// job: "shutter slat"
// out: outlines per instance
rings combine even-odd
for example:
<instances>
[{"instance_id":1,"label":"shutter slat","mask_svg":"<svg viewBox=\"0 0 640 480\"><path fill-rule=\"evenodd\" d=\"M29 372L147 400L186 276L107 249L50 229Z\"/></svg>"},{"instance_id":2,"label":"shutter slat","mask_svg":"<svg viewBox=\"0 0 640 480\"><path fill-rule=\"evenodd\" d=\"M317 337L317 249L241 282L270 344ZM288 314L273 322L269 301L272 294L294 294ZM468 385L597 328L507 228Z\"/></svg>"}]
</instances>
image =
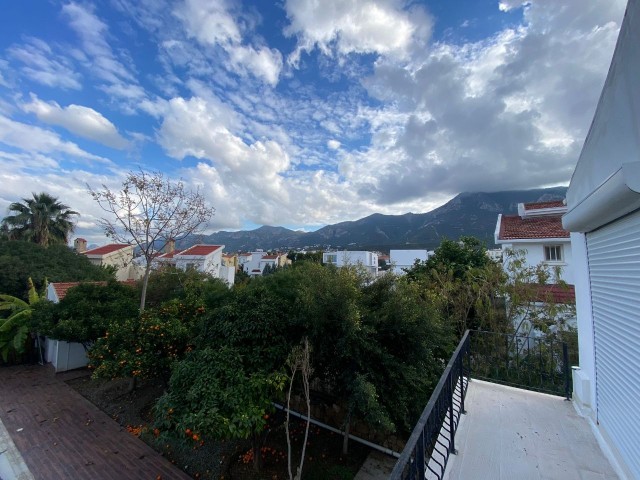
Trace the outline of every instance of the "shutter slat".
<instances>
[{"instance_id":1,"label":"shutter slat","mask_svg":"<svg viewBox=\"0 0 640 480\"><path fill-rule=\"evenodd\" d=\"M636 212L599 230L586 234L591 286L591 294L594 328L594 337L596 368L596 386L598 421L607 432L635 477L640 478L640 417L637 413L637 406L640 399L640 382L637 376L637 367L640 363L640 212Z\"/></svg>"}]
</instances>

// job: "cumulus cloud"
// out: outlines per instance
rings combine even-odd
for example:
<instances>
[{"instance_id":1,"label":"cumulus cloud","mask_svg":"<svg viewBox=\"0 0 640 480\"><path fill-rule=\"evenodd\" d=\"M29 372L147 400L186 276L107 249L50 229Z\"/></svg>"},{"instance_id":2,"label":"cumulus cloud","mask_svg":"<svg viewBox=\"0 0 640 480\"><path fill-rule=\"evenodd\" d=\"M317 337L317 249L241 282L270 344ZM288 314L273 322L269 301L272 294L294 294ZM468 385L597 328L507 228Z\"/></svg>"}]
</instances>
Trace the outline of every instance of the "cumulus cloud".
<instances>
[{"instance_id":1,"label":"cumulus cloud","mask_svg":"<svg viewBox=\"0 0 640 480\"><path fill-rule=\"evenodd\" d=\"M187 0L175 10L175 14L183 23L189 37L197 39L201 44L221 47L227 54L230 60L230 67L238 74L250 74L272 86L277 84L283 63L281 53L276 49L260 44L256 45L246 44L245 40L246 34L238 23L232 11L232 7L224 0ZM175 42L170 46L176 46Z\"/></svg>"},{"instance_id":2,"label":"cumulus cloud","mask_svg":"<svg viewBox=\"0 0 640 480\"><path fill-rule=\"evenodd\" d=\"M458 45L443 43L433 46L422 61L409 66L383 60L377 62L375 72L365 83L371 95L382 101L385 107L363 111L371 126L372 137L370 147L363 151L345 153L340 169L364 198L376 199L381 205L409 202L438 193L452 195L461 191L495 191L567 183L573 170L608 67L620 24L622 8L614 8L607 2L586 6L570 2L554 9L548 0L528 2L524 12L524 23L520 27L504 29L486 40ZM509 2L511 9L523 2ZM601 47L594 53L593 44Z\"/></svg>"},{"instance_id":3,"label":"cumulus cloud","mask_svg":"<svg viewBox=\"0 0 640 480\"><path fill-rule=\"evenodd\" d=\"M34 113L41 121L54 125L60 126L79 136L92 140L116 149L124 149L130 146L130 142L120 135L114 125L100 113L91 108L79 105L72 104L66 107L61 107L57 102L44 102L32 94L31 102L24 104L23 109L28 112Z\"/></svg>"},{"instance_id":4,"label":"cumulus cloud","mask_svg":"<svg viewBox=\"0 0 640 480\"><path fill-rule=\"evenodd\" d=\"M340 0L327 0L320 2L313 0L286 0L285 7L290 23L285 29L285 34L298 37L298 46L288 59L289 63L297 65L302 52L318 48L325 54L331 54L335 50L338 54L361 53L391 54L404 58L411 49L414 42L424 43L430 33L431 20L421 8L414 6L410 8L401 1L389 0L381 0L374 2L363 0L346 1Z\"/></svg>"}]
</instances>

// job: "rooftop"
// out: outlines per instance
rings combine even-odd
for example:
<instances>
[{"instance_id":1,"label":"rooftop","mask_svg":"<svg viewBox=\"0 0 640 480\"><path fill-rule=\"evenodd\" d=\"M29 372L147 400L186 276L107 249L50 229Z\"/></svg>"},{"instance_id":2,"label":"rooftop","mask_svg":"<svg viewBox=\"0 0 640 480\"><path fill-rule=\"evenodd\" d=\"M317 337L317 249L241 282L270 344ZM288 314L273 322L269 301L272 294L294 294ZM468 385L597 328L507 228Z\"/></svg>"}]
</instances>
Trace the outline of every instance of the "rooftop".
<instances>
[{"instance_id":1,"label":"rooftop","mask_svg":"<svg viewBox=\"0 0 640 480\"><path fill-rule=\"evenodd\" d=\"M518 215L502 215L501 220L498 240L532 239L553 238L570 238L570 233L562 228L561 215L555 215L523 218Z\"/></svg>"},{"instance_id":2,"label":"rooftop","mask_svg":"<svg viewBox=\"0 0 640 480\"><path fill-rule=\"evenodd\" d=\"M467 414L462 416L456 436L457 455L450 456L444 479L487 479L498 480L559 479L576 480L589 479L614 480L618 477L601 450L586 419L578 415L572 403L558 397L476 380L471 380L465 402Z\"/></svg>"},{"instance_id":3,"label":"rooftop","mask_svg":"<svg viewBox=\"0 0 640 480\"><path fill-rule=\"evenodd\" d=\"M99 247L83 252L83 254L88 255L103 255L107 254L126 248L130 248L132 245L124 244L110 244Z\"/></svg>"},{"instance_id":4,"label":"rooftop","mask_svg":"<svg viewBox=\"0 0 640 480\"><path fill-rule=\"evenodd\" d=\"M530 203L524 203L524 210L534 210L554 208L565 208L566 206L562 200L557 201L540 202Z\"/></svg>"},{"instance_id":5,"label":"rooftop","mask_svg":"<svg viewBox=\"0 0 640 480\"><path fill-rule=\"evenodd\" d=\"M180 256L185 255L204 256L208 255L214 252L219 249L223 248L223 246L217 245L204 245L195 245L179 253Z\"/></svg>"},{"instance_id":6,"label":"rooftop","mask_svg":"<svg viewBox=\"0 0 640 480\"><path fill-rule=\"evenodd\" d=\"M58 299L60 301L65 297L69 289L77 286L81 284L86 284L105 285L108 283L105 281L89 281L85 282L60 282L50 283L55 292ZM127 280L118 282L121 283L131 285L135 285L137 281L133 280Z\"/></svg>"}]
</instances>

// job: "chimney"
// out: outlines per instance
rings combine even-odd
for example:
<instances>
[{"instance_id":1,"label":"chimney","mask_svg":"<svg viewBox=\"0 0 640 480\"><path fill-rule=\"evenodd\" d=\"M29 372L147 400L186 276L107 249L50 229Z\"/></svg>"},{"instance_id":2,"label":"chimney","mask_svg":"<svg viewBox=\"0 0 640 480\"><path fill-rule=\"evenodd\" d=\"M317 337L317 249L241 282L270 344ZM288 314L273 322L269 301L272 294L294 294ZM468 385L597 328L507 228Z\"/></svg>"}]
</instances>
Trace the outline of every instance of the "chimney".
<instances>
[{"instance_id":1,"label":"chimney","mask_svg":"<svg viewBox=\"0 0 640 480\"><path fill-rule=\"evenodd\" d=\"M175 248L175 240L173 239L168 239L163 250L163 253L170 253L174 252Z\"/></svg>"},{"instance_id":2,"label":"chimney","mask_svg":"<svg viewBox=\"0 0 640 480\"><path fill-rule=\"evenodd\" d=\"M74 241L74 248L77 253L82 253L86 251L87 249L87 241L83 238L76 238Z\"/></svg>"}]
</instances>

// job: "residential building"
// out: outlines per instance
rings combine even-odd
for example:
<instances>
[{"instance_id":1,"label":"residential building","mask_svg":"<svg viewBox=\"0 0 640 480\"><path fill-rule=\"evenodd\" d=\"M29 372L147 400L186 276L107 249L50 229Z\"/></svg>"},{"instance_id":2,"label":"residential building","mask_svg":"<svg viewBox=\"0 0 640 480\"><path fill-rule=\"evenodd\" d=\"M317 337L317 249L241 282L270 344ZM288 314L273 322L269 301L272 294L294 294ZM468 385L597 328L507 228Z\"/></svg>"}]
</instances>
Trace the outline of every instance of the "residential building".
<instances>
[{"instance_id":1,"label":"residential building","mask_svg":"<svg viewBox=\"0 0 640 480\"><path fill-rule=\"evenodd\" d=\"M412 267L416 261L424 262L435 252L430 252L426 250L390 250L389 259L393 273L401 275L405 273L405 269L408 269Z\"/></svg>"},{"instance_id":2,"label":"residential building","mask_svg":"<svg viewBox=\"0 0 640 480\"><path fill-rule=\"evenodd\" d=\"M590 129L581 152L567 192L567 212L563 219L563 227L570 231L574 257L576 300L578 323L580 366L574 370L574 401L592 421L592 426L627 479L640 478L640 416L637 411L640 394L640 385L636 373L640 360L640 92L637 84L640 67L640 0L629 0L611 64Z\"/></svg>"},{"instance_id":3,"label":"residential building","mask_svg":"<svg viewBox=\"0 0 640 480\"><path fill-rule=\"evenodd\" d=\"M342 267L348 265L361 265L370 273L375 276L378 271L378 253L367 251L346 251L331 251L323 253L323 263L336 265L338 267Z\"/></svg>"},{"instance_id":4,"label":"residential building","mask_svg":"<svg viewBox=\"0 0 640 480\"><path fill-rule=\"evenodd\" d=\"M488 249L486 252L487 255L492 261L502 263L503 261L503 252L502 248L497 248L495 249Z\"/></svg>"},{"instance_id":5,"label":"residential building","mask_svg":"<svg viewBox=\"0 0 640 480\"><path fill-rule=\"evenodd\" d=\"M79 238L73 242L77 252L83 254L89 259L92 264L100 266L110 266L116 268L116 279L120 281L140 279L144 273L140 267L133 262L133 258L134 246L126 244L109 244L86 251L86 240Z\"/></svg>"},{"instance_id":6,"label":"residential building","mask_svg":"<svg viewBox=\"0 0 640 480\"><path fill-rule=\"evenodd\" d=\"M261 276L266 266L279 268L292 263L288 258L286 253L270 253L259 250L253 252L238 254L238 260L239 268L241 268L248 274L253 277L257 276Z\"/></svg>"},{"instance_id":7,"label":"residential building","mask_svg":"<svg viewBox=\"0 0 640 480\"><path fill-rule=\"evenodd\" d=\"M223 280L229 285L233 285L235 278L235 266L223 263L223 253L224 245L213 245L197 244L183 250L175 250L160 255L154 259L155 263L160 265L165 264L172 265L184 271L191 269L206 273L214 277Z\"/></svg>"},{"instance_id":8,"label":"residential building","mask_svg":"<svg viewBox=\"0 0 640 480\"><path fill-rule=\"evenodd\" d=\"M569 232L562 227L562 215L568 210L563 201L534 203L519 203L517 215L499 215L495 232L495 243L502 246L503 254L503 262L510 262L509 256L505 253L510 250L519 251L524 255L526 266L533 267L542 264L548 267L548 271L551 277L551 283L556 283L561 280L569 284L574 284L574 274L572 264L572 252Z\"/></svg>"}]
</instances>

